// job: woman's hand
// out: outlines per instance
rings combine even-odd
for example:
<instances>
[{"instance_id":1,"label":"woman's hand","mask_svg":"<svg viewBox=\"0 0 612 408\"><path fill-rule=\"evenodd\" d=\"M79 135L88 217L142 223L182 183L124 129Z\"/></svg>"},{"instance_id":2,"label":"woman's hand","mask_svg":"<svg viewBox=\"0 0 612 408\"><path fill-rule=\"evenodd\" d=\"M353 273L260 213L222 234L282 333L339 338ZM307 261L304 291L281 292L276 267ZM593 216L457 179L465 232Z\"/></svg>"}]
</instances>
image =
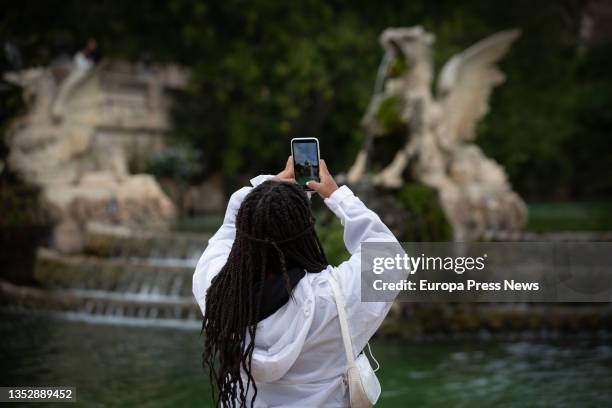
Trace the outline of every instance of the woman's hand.
<instances>
[{"instance_id":1,"label":"woman's hand","mask_svg":"<svg viewBox=\"0 0 612 408\"><path fill-rule=\"evenodd\" d=\"M328 198L339 188L333 177L329 172L324 160L320 160L320 170L319 172L320 182L312 181L307 182L307 186L318 193L324 199Z\"/></svg>"},{"instance_id":2,"label":"woman's hand","mask_svg":"<svg viewBox=\"0 0 612 408\"><path fill-rule=\"evenodd\" d=\"M292 156L289 156L284 169L274 177L274 180L293 183L296 183L294 172L294 169L293 160Z\"/></svg>"}]
</instances>

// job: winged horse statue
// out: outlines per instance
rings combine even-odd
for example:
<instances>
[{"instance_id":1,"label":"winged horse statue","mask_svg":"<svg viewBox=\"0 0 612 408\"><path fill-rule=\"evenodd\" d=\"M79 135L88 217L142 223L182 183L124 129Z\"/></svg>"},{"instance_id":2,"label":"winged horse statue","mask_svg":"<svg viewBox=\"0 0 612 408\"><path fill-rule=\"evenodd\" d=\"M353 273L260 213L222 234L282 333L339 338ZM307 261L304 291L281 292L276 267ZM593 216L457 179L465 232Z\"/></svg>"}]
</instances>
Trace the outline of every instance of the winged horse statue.
<instances>
[{"instance_id":1,"label":"winged horse statue","mask_svg":"<svg viewBox=\"0 0 612 408\"><path fill-rule=\"evenodd\" d=\"M409 174L412 179L437 190L443 210L452 227L455 241L467 241L479 239L517 239L526 220L526 206L520 197L512 190L504 170L495 160L488 158L474 142L476 124L488 113L488 99L493 88L503 82L505 77L495 64L508 52L511 45L520 35L520 31L515 29L498 32L478 42L450 59L443 67L438 77L435 97L432 92L434 70L432 58L433 34L427 32L420 26L408 28L388 28L380 36L380 42L385 51L373 97L362 120L367 137L353 165L347 175L347 182L353 184L367 179L379 186L391 189L399 188L405 183L404 175ZM382 105L391 101L405 130L406 141L390 163L379 174L367 175L367 168L372 154L374 138L390 134L380 122L378 113Z\"/></svg>"}]
</instances>

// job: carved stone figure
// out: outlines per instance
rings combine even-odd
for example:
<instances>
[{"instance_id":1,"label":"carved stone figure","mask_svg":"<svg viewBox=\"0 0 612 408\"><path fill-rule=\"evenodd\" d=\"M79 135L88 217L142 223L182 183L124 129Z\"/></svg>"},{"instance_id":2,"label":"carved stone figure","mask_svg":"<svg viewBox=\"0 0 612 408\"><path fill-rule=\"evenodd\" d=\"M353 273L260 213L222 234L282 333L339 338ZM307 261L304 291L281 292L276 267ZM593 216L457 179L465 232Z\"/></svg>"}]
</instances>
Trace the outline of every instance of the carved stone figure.
<instances>
[{"instance_id":1,"label":"carved stone figure","mask_svg":"<svg viewBox=\"0 0 612 408\"><path fill-rule=\"evenodd\" d=\"M25 182L42 187L42 199L56 221L54 244L61 250L77 253L80 240L76 232L88 221L95 221L132 226L145 226L164 227L175 215L175 208L153 177L145 174L131 175L128 168L143 168L143 159L163 148L163 136L169 129L167 108L170 102L163 92L183 86L186 80L186 73L174 66L152 66L147 69L119 61L104 61L96 66L58 65L5 74L6 79L22 87L28 110L24 115L15 119L5 136L10 152L7 163Z\"/></svg>"},{"instance_id":2,"label":"carved stone figure","mask_svg":"<svg viewBox=\"0 0 612 408\"><path fill-rule=\"evenodd\" d=\"M432 57L433 35L416 26L411 28L388 28L380 35L380 42L385 51L373 97L362 120L367 138L347 176L348 183L357 183L367 179L379 186L391 189L400 188L404 183L404 174L409 173L412 179L438 190L442 207L454 231L454 239L458 241L481 239L516 239L526 221L526 207L523 201L511 188L504 170L496 161L487 157L474 142L476 125L487 113L489 96L493 88L504 81L504 76L495 65L507 52L511 44L521 33L517 30L508 30L497 33L477 43L451 58L443 67L438 78L435 98L431 91L434 72ZM391 134L381 119L381 108L397 112L397 122L401 124L407 140L390 163L379 173L370 177L365 174L373 147L373 138Z\"/></svg>"}]
</instances>

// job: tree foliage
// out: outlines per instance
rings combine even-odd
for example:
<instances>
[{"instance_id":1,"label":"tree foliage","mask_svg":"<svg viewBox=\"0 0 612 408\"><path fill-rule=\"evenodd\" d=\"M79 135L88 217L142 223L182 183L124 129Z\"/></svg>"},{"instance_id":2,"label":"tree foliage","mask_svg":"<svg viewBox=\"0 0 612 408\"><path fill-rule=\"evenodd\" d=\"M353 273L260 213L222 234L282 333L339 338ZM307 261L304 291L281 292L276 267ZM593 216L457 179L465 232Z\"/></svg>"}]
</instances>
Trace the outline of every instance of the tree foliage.
<instances>
[{"instance_id":1,"label":"tree foliage","mask_svg":"<svg viewBox=\"0 0 612 408\"><path fill-rule=\"evenodd\" d=\"M524 33L502 64L508 81L492 94L491 112L478 129L480 145L506 167L517 190L529 198L574 198L611 196L612 187L607 164L610 158L612 48L606 44L579 53L579 32L584 3L577 0L535 2L523 0L502 4L483 0L354 2L321 1L285 2L268 0L208 2L183 0L124 2L110 1L88 2L67 0L59 2L6 1L0 24L0 37L14 42L20 48L28 65L47 63L60 49L74 49L89 36L99 39L104 56L177 62L191 68L194 78L175 104L175 137L199 148L203 158L203 175L222 171L227 183L234 185L256 172L269 172L285 163L291 137L316 136L321 140L322 155L336 172L347 170L362 140L358 122L367 105L382 52L376 38L385 27L421 24L436 35L436 69L455 53L497 30L518 26Z\"/></svg>"}]
</instances>

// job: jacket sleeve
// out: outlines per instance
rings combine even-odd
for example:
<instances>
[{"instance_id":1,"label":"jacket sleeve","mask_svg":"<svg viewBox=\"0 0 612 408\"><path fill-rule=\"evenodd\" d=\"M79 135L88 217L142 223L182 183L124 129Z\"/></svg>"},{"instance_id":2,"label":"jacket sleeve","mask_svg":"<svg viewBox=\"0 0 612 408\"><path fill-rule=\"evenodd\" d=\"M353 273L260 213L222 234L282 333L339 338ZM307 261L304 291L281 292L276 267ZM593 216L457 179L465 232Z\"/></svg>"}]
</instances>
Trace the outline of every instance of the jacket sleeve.
<instances>
[{"instance_id":1,"label":"jacket sleeve","mask_svg":"<svg viewBox=\"0 0 612 408\"><path fill-rule=\"evenodd\" d=\"M219 229L209 240L206 248L198 261L195 272L193 276L193 284L192 288L194 296L203 314L205 313L205 299L206 293L213 279L219 272L226 263L234 241L236 232L235 225L235 219L242 202L247 195L251 191L252 187L244 187L233 193L228 203L222 226ZM256 186L273 177L270 175L261 175L251 179L251 185Z\"/></svg>"},{"instance_id":2,"label":"jacket sleeve","mask_svg":"<svg viewBox=\"0 0 612 408\"><path fill-rule=\"evenodd\" d=\"M387 314L393 302L361 302L361 243L366 242L386 242L398 244L398 240L376 214L365 206L363 202L347 187L343 186L325 200L326 205L335 213L344 227L344 239L350 258L336 267L332 267L332 272L341 287L345 299L348 319L355 354L359 353L379 327ZM393 245L394 250L400 245Z\"/></svg>"}]
</instances>

